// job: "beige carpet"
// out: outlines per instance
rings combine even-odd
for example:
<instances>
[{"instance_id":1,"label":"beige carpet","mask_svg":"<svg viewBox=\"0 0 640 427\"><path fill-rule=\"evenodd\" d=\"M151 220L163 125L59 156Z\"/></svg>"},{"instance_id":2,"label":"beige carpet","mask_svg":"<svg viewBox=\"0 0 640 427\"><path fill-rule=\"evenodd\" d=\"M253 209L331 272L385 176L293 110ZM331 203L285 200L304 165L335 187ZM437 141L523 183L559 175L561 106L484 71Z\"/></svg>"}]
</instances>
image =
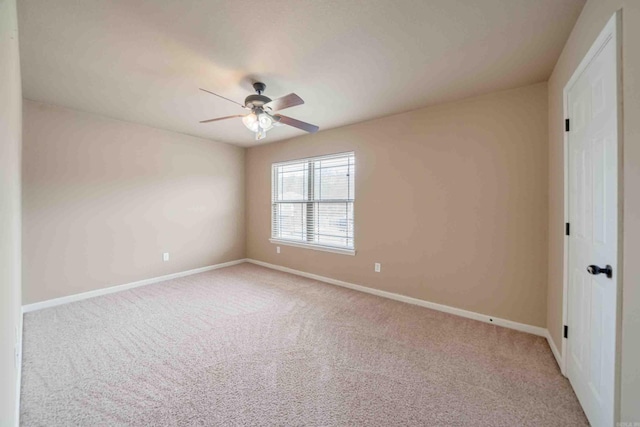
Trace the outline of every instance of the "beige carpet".
<instances>
[{"instance_id":1,"label":"beige carpet","mask_svg":"<svg viewBox=\"0 0 640 427\"><path fill-rule=\"evenodd\" d=\"M475 426L563 426L588 425L567 380L562 377L547 344L542 338L330 285L248 264L236 266L25 314L21 423L28 426L115 425L165 426L222 425L404 426L408 425Z\"/></svg>"}]
</instances>

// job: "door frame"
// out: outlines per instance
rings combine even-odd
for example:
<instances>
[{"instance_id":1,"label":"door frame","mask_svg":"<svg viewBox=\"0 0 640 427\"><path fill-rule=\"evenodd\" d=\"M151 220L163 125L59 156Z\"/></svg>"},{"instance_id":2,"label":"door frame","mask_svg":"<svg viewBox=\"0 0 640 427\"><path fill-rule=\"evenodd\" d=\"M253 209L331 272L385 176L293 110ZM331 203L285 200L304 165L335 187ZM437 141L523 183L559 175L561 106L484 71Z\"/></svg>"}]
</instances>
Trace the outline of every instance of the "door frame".
<instances>
[{"instance_id":1,"label":"door frame","mask_svg":"<svg viewBox=\"0 0 640 427\"><path fill-rule=\"evenodd\" d=\"M609 20L584 57L563 89L563 124L568 115L568 93L571 88L608 41L613 40L616 46L617 114L618 176L617 222L618 226L617 250L616 299L616 334L614 402L614 413L615 421L619 420L620 412L620 383L621 337L622 285L623 235L623 218L622 214L623 190L623 128L622 45L622 9L619 9ZM567 325L568 319L569 237L565 233L563 245L563 294L562 317L563 325ZM563 136L564 144L564 222L569 224L569 132L565 131ZM561 346L561 361L560 365L561 373L566 377L566 370L568 361L567 346L567 340L563 334Z\"/></svg>"}]
</instances>

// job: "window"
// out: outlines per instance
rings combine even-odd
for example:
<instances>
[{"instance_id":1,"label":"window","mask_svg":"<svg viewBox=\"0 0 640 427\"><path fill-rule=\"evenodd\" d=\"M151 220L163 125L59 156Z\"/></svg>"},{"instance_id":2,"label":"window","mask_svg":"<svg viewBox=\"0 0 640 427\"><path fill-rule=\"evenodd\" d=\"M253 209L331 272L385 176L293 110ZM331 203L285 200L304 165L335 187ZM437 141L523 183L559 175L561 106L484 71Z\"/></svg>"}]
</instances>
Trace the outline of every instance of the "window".
<instances>
[{"instance_id":1,"label":"window","mask_svg":"<svg viewBox=\"0 0 640 427\"><path fill-rule=\"evenodd\" d=\"M351 152L278 163L272 165L272 242L350 254L355 254L354 239L354 189L355 155Z\"/></svg>"}]
</instances>

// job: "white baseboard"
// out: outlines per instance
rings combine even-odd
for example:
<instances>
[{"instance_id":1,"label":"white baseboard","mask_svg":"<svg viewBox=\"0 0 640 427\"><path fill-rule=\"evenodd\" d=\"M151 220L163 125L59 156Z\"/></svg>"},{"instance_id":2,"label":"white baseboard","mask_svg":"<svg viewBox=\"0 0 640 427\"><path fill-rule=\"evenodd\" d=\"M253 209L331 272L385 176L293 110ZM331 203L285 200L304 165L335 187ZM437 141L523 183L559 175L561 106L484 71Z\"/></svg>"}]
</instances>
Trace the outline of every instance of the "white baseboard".
<instances>
[{"instance_id":1,"label":"white baseboard","mask_svg":"<svg viewBox=\"0 0 640 427\"><path fill-rule=\"evenodd\" d=\"M15 426L18 427L20 420L20 411L21 389L22 366L23 342L23 311L21 311L19 317L19 322L17 335L17 346L19 355L19 359L17 367L16 392L17 400L16 398L15 418L16 422Z\"/></svg>"},{"instance_id":2,"label":"white baseboard","mask_svg":"<svg viewBox=\"0 0 640 427\"><path fill-rule=\"evenodd\" d=\"M500 326L544 337L548 337L548 331L544 328L516 322L448 306L398 294L354 284L334 279L268 263L251 259L247 259L246 261L257 265L301 276L331 284L367 293L390 299L420 306L435 310Z\"/></svg>"},{"instance_id":3,"label":"white baseboard","mask_svg":"<svg viewBox=\"0 0 640 427\"><path fill-rule=\"evenodd\" d=\"M547 329L461 309L386 291L376 289L289 268L252 259L240 259L223 263L185 271L101 289L25 305L22 308L24 314L33 311L109 294L185 276L191 275L248 262L265 267L297 275L362 292L435 310L500 326L544 337L548 340L553 353L560 366L560 354L552 340Z\"/></svg>"},{"instance_id":4,"label":"white baseboard","mask_svg":"<svg viewBox=\"0 0 640 427\"><path fill-rule=\"evenodd\" d=\"M564 369L563 367L561 353L559 352L557 347L551 336L550 332L546 329L546 334L545 336L551 349L554 356L558 365L558 366L563 374L564 376Z\"/></svg>"},{"instance_id":5,"label":"white baseboard","mask_svg":"<svg viewBox=\"0 0 640 427\"><path fill-rule=\"evenodd\" d=\"M30 304L22 305L23 313L44 309L99 296L119 292L130 289L181 277L187 276L217 269L231 266L246 262L245 258L227 262L175 273L171 274L119 285L104 288L86 292L48 300Z\"/></svg>"}]
</instances>

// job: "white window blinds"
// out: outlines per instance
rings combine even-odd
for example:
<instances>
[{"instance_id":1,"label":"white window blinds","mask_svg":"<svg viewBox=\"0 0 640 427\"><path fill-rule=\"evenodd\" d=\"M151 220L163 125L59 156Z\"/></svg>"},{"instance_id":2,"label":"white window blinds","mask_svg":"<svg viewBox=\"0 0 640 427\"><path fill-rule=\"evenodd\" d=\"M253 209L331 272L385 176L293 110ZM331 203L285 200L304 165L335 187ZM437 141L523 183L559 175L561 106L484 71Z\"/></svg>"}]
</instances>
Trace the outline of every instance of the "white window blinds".
<instances>
[{"instance_id":1,"label":"white window blinds","mask_svg":"<svg viewBox=\"0 0 640 427\"><path fill-rule=\"evenodd\" d=\"M272 165L272 239L294 242L298 244L329 248L354 249L354 211L355 155L351 152L278 163Z\"/></svg>"}]
</instances>

